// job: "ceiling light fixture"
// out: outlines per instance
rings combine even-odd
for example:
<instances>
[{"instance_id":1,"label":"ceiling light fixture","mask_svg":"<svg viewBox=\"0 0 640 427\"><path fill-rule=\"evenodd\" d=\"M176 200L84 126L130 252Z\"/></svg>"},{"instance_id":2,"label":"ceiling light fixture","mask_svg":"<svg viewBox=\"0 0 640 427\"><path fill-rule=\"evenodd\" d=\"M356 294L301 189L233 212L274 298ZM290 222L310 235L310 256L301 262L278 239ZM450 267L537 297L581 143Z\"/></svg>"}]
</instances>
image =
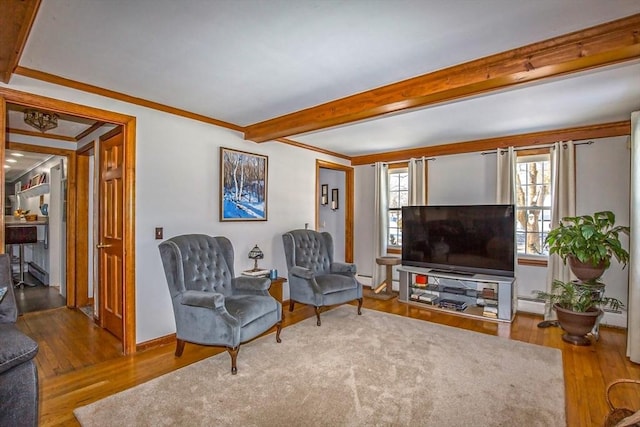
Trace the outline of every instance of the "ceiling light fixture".
<instances>
[{"instance_id":1,"label":"ceiling light fixture","mask_svg":"<svg viewBox=\"0 0 640 427\"><path fill-rule=\"evenodd\" d=\"M18 157L23 157L24 155L24 154L16 152L10 154L13 156Z\"/></svg>"},{"instance_id":2,"label":"ceiling light fixture","mask_svg":"<svg viewBox=\"0 0 640 427\"><path fill-rule=\"evenodd\" d=\"M56 128L58 125L58 115L54 113L43 112L36 110L25 110L24 115L24 119L25 123L39 130L44 133L49 130Z\"/></svg>"},{"instance_id":3,"label":"ceiling light fixture","mask_svg":"<svg viewBox=\"0 0 640 427\"><path fill-rule=\"evenodd\" d=\"M15 159L9 158L5 160L8 162L11 163L17 163L17 160Z\"/></svg>"}]
</instances>

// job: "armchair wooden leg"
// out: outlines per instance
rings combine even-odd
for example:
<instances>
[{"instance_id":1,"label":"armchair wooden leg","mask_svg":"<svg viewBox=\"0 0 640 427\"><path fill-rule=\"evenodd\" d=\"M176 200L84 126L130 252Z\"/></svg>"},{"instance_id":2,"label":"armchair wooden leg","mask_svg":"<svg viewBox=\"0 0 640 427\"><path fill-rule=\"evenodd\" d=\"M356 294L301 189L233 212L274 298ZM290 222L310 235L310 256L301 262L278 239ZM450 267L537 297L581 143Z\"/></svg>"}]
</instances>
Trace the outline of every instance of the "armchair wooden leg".
<instances>
[{"instance_id":1,"label":"armchair wooden leg","mask_svg":"<svg viewBox=\"0 0 640 427\"><path fill-rule=\"evenodd\" d=\"M317 319L317 326L321 326L320 313L320 307L316 306L315 307L315 311Z\"/></svg>"},{"instance_id":2,"label":"armchair wooden leg","mask_svg":"<svg viewBox=\"0 0 640 427\"><path fill-rule=\"evenodd\" d=\"M281 343L280 335L282 328L282 322L279 322L275 325L277 325L276 339L277 343Z\"/></svg>"},{"instance_id":3,"label":"armchair wooden leg","mask_svg":"<svg viewBox=\"0 0 640 427\"><path fill-rule=\"evenodd\" d=\"M228 348L226 348L231 357L232 367L231 366L231 371L232 375L236 375L237 373L237 364L236 366L237 357L239 350L239 346L235 348L226 347Z\"/></svg>"},{"instance_id":4,"label":"armchair wooden leg","mask_svg":"<svg viewBox=\"0 0 640 427\"><path fill-rule=\"evenodd\" d=\"M363 298L359 298L358 301L358 315L361 315L362 314L361 309L363 302Z\"/></svg>"},{"instance_id":5,"label":"armchair wooden leg","mask_svg":"<svg viewBox=\"0 0 640 427\"><path fill-rule=\"evenodd\" d=\"M292 312L293 312L294 308L294 302L291 298L290 300L289 305L289 311Z\"/></svg>"},{"instance_id":6,"label":"armchair wooden leg","mask_svg":"<svg viewBox=\"0 0 640 427\"><path fill-rule=\"evenodd\" d=\"M178 339L177 339L175 355L176 357L180 357L182 355L185 345L185 341Z\"/></svg>"}]
</instances>

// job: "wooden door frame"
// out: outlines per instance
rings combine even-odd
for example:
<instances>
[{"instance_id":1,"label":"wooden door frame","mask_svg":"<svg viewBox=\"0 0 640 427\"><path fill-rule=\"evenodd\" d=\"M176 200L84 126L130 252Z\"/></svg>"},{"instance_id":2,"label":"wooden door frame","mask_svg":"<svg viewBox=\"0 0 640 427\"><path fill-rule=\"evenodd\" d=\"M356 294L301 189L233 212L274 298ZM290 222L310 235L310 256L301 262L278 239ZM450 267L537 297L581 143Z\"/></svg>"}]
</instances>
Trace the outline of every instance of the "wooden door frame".
<instances>
[{"instance_id":1,"label":"wooden door frame","mask_svg":"<svg viewBox=\"0 0 640 427\"><path fill-rule=\"evenodd\" d=\"M124 282L123 299L123 337L122 344L124 354L136 353L135 268L135 174L136 118L131 116L15 90L0 87L0 126L6 130L6 103L12 103L59 113L66 114L123 126L124 146L124 236L124 247L125 253L123 269ZM77 233L78 224L77 199L78 192L77 173L77 156L75 150L69 157L67 176L67 257L66 265L67 275L67 292L72 295L71 307L75 307L76 275L79 268L85 268L83 264L87 259L86 254L81 254L80 249L86 248L88 236L84 233ZM0 132L0 154L4 161L4 151L7 146L6 132ZM4 210L4 170L0 174L0 203ZM4 248L4 215L0 215L0 248ZM42 152L46 147L37 146L37 150Z\"/></svg>"},{"instance_id":2,"label":"wooden door frame","mask_svg":"<svg viewBox=\"0 0 640 427\"><path fill-rule=\"evenodd\" d=\"M353 263L354 257L354 240L353 236L354 230L354 168L349 166L337 163L316 159L315 210L315 221L316 229L319 229L319 220L320 198L319 190L320 186L320 169L327 169L345 172L345 250L345 262Z\"/></svg>"},{"instance_id":3,"label":"wooden door frame","mask_svg":"<svg viewBox=\"0 0 640 427\"><path fill-rule=\"evenodd\" d=\"M84 306L91 302L88 296L89 292L89 278L88 276L89 264L93 262L93 258L89 258L89 240L88 236L91 231L89 228L89 206L94 202L89 193L89 185L93 178L89 172L90 157L94 149L95 143L91 142L78 149L76 153L76 171L77 177L76 232L78 236L86 236L86 238L76 239L76 252L75 295L77 307Z\"/></svg>"}]
</instances>

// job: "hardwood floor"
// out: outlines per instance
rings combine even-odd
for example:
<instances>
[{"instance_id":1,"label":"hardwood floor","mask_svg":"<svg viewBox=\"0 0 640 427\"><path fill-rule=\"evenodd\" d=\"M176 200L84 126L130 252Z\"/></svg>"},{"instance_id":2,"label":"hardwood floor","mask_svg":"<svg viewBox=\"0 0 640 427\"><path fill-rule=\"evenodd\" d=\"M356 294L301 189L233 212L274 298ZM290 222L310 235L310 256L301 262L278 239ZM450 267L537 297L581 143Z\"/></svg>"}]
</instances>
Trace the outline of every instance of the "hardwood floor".
<instances>
[{"instance_id":1,"label":"hardwood floor","mask_svg":"<svg viewBox=\"0 0 640 427\"><path fill-rule=\"evenodd\" d=\"M44 285L29 273L25 271L25 281L37 286L26 286L15 288L14 291L18 308L20 313L27 313L37 311L45 310L66 306L66 299L60 295L60 289L57 287Z\"/></svg>"},{"instance_id":2,"label":"hardwood floor","mask_svg":"<svg viewBox=\"0 0 640 427\"><path fill-rule=\"evenodd\" d=\"M121 356L121 347L115 338L95 325L91 319L79 311L61 308L42 312L25 314L18 320L18 327L39 342L40 350L36 358L40 382L40 426L78 426L72 413L74 409L223 351L222 349L187 344L181 358L174 357L175 344L163 345L128 356ZM606 385L617 378L640 379L640 365L631 363L626 357L626 330L602 327L599 341L588 347L577 347L562 342L560 328L536 328L541 317L520 312L512 324L490 322L439 313L400 303L396 299L385 301L365 298L364 307L510 339L561 349L563 356L568 426L601 426L608 411L605 396ZM625 386L616 395L616 406L640 408L640 389ZM284 327L315 315L312 309L297 304L293 313L288 313L288 303L286 303ZM283 343L286 338L286 328L282 333Z\"/></svg>"}]
</instances>

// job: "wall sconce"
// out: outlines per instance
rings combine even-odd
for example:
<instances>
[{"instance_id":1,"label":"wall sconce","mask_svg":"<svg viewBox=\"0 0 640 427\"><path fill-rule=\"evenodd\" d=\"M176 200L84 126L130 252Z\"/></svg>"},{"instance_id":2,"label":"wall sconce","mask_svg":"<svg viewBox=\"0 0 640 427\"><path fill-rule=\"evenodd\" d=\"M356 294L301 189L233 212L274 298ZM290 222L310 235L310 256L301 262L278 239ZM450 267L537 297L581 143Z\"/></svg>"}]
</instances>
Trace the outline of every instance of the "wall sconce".
<instances>
[{"instance_id":1,"label":"wall sconce","mask_svg":"<svg viewBox=\"0 0 640 427\"><path fill-rule=\"evenodd\" d=\"M322 186L321 184L321 205L327 205L328 203L328 186L327 184L323 184Z\"/></svg>"},{"instance_id":2,"label":"wall sconce","mask_svg":"<svg viewBox=\"0 0 640 427\"><path fill-rule=\"evenodd\" d=\"M339 199L339 195L338 191L340 191L336 188L332 190L331 205L331 209L335 211L336 210L339 208L338 199Z\"/></svg>"}]
</instances>

